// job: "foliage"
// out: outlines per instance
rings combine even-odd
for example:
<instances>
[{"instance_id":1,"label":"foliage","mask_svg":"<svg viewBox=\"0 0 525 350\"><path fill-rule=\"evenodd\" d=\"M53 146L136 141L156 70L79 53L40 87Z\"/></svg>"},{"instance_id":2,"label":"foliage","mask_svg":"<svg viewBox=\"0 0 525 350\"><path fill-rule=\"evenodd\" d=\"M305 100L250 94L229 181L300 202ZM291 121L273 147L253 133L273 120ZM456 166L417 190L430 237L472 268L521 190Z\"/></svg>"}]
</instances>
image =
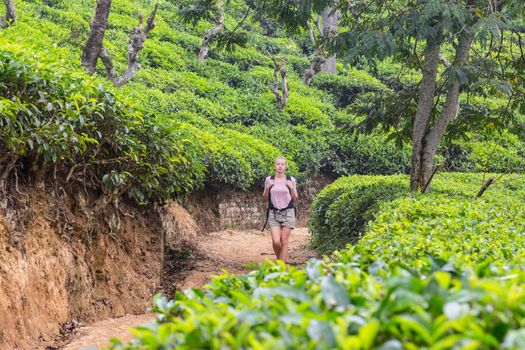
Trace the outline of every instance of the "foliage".
<instances>
[{"instance_id":1,"label":"foliage","mask_svg":"<svg viewBox=\"0 0 525 350\"><path fill-rule=\"evenodd\" d=\"M195 156L193 146L180 137L176 129L169 129L157 124L153 116L144 116L112 91L108 86L83 74L69 72L50 63L41 62L37 65L29 56L0 51L0 110L0 146L5 177L10 169L36 172L35 176L44 176L40 173L48 165L53 165L55 178L59 176L97 188L102 187L113 195L128 194L140 203L151 199L165 200L174 195L192 191L200 186L204 173L201 162Z\"/></svg>"},{"instance_id":2,"label":"foliage","mask_svg":"<svg viewBox=\"0 0 525 350\"><path fill-rule=\"evenodd\" d=\"M329 92L334 97L336 107L345 107L353 103L360 93L371 92L384 93L389 91L388 87L377 79L366 72L356 69L350 69L345 74L337 75L326 73L318 73L312 80L312 85L322 90Z\"/></svg>"},{"instance_id":3,"label":"foliage","mask_svg":"<svg viewBox=\"0 0 525 350\"><path fill-rule=\"evenodd\" d=\"M523 348L524 297L525 277L522 252L524 223L521 217L513 214L524 210L523 194L524 176L515 176L488 191L487 197L474 201L470 193L479 183L479 176L460 174L448 174L437 179L430 196L410 195L386 203L359 243L322 260L311 260L303 270L280 263L266 262L249 274L240 276L226 274L216 277L204 290L192 289L176 294L172 302L161 296L155 296L153 309L158 315L157 321L134 329L135 342L125 345L115 339L113 349L172 348L185 349L195 348L228 349L252 348L263 349L285 349L294 348L317 349L517 349ZM330 191L352 186L351 182L374 183L374 177L341 179ZM376 183L398 183L407 185L405 179L398 177L377 177ZM509 191L516 191L513 202L505 205ZM507 216L500 213L514 206L516 211Z\"/></svg>"},{"instance_id":4,"label":"foliage","mask_svg":"<svg viewBox=\"0 0 525 350\"><path fill-rule=\"evenodd\" d=\"M466 141L458 141L452 142L449 146L444 148L445 159L448 170L454 171L473 172L518 172L523 173L525 170L525 143L515 135L504 131L501 135L495 135L485 136L477 135Z\"/></svg>"},{"instance_id":5,"label":"foliage","mask_svg":"<svg viewBox=\"0 0 525 350\"><path fill-rule=\"evenodd\" d=\"M402 173L408 173L410 166L410 150L405 146L399 147L389 140L384 135L378 134L367 135L363 134L349 133L343 130L337 130L333 138L330 139L330 148L333 153L331 161L326 163L324 171L335 177L357 174L376 174L386 175Z\"/></svg>"},{"instance_id":6,"label":"foliage","mask_svg":"<svg viewBox=\"0 0 525 350\"><path fill-rule=\"evenodd\" d=\"M309 227L312 234L312 246L321 252L326 253L343 247L349 243L356 243L362 236L367 228L368 222L376 217L382 202L392 200L398 197L406 195L408 188L404 184L407 179L403 176L382 177L376 176L351 176L341 178L324 188L315 198L312 204L310 214Z\"/></svg>"}]
</instances>

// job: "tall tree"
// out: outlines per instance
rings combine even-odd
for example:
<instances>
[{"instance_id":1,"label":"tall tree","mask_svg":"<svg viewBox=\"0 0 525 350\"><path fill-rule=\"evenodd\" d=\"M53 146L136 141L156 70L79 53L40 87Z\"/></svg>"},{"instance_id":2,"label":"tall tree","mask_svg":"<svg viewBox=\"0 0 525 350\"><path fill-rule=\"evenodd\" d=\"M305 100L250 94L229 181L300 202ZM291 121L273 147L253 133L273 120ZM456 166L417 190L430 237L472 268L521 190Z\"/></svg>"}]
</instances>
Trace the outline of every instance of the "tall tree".
<instances>
[{"instance_id":1,"label":"tall tree","mask_svg":"<svg viewBox=\"0 0 525 350\"><path fill-rule=\"evenodd\" d=\"M6 12L4 16L0 17L0 28L5 28L16 21L17 17L15 3L14 5L14 0L3 0L4 4L5 4Z\"/></svg>"},{"instance_id":2,"label":"tall tree","mask_svg":"<svg viewBox=\"0 0 525 350\"><path fill-rule=\"evenodd\" d=\"M328 39L336 35L337 31L337 24L340 17L338 11L334 8L328 5L322 12L321 16L322 20L322 38ZM335 54L330 55L332 56L327 57L324 63L321 68L321 71L335 74L337 72L336 65L336 58Z\"/></svg>"},{"instance_id":3,"label":"tall tree","mask_svg":"<svg viewBox=\"0 0 525 350\"><path fill-rule=\"evenodd\" d=\"M87 72L91 74L95 72L98 59L103 46L103 41L108 22L109 15L112 1L110 0L98 0L97 2L94 19L90 22L91 32L82 53L81 62Z\"/></svg>"},{"instance_id":4,"label":"tall tree","mask_svg":"<svg viewBox=\"0 0 525 350\"><path fill-rule=\"evenodd\" d=\"M335 53L329 56L328 55L325 48L326 42L335 36L337 32L337 23L339 19L339 13L333 8L328 5L314 21L315 27L314 27L309 19L306 23L306 25L311 43L315 50L310 60L310 65L303 74L302 80L305 85L310 85L312 79L318 72L326 72L334 74L337 72L336 65L336 57Z\"/></svg>"},{"instance_id":5,"label":"tall tree","mask_svg":"<svg viewBox=\"0 0 525 350\"><path fill-rule=\"evenodd\" d=\"M310 59L310 65L303 74L302 81L308 86L313 78L320 71L336 73L336 57L334 52L328 55L325 48L328 39L333 38L337 32L337 25L340 18L340 14L338 10L334 5L332 0L322 1L293 1L267 0L260 0L256 1L250 1L256 14L254 17L258 19L262 24L264 20L271 19L282 26L291 36L299 33L303 30L307 30L313 49Z\"/></svg>"},{"instance_id":6,"label":"tall tree","mask_svg":"<svg viewBox=\"0 0 525 350\"><path fill-rule=\"evenodd\" d=\"M180 2L181 9L179 14L183 23L196 25L199 21L204 20L213 23L213 27L206 31L202 39L200 50L199 48L198 58L200 62L204 62L208 55L210 49L210 45L215 41L220 46L229 49L233 49L236 45L245 46L247 39L246 33L240 29L242 24L248 16L250 11L249 6L245 9L243 17L239 19L237 24L233 30L228 30L225 24L225 4L224 0L198 0L190 3ZM231 3L228 0L227 4Z\"/></svg>"},{"instance_id":7,"label":"tall tree","mask_svg":"<svg viewBox=\"0 0 525 350\"><path fill-rule=\"evenodd\" d=\"M499 111L502 117L512 116L517 107L525 108L518 97L523 94L523 70L525 69L522 38L523 24L519 16L524 12L519 0L402 0L396 1L376 0L370 1L352 2L352 7L342 0L338 5L338 9L346 14L348 30L338 35L332 43L332 51L347 55L350 60L364 58L373 64L373 60L391 57L403 65L403 69L418 69L422 78L416 89L415 111L410 108L397 108L382 111L384 118L375 118L375 125L393 122L393 127L403 117L409 117L411 128L412 154L411 183L410 187L413 191L426 189L433 173L436 151L447 129L460 113L461 97L475 94L482 95L489 91L509 98L508 107ZM396 91L393 97L397 106L411 106L411 100L395 100L401 95ZM489 117L478 113L475 118ZM467 131L469 123L463 123ZM481 63L484 69L479 69Z\"/></svg>"}]
</instances>

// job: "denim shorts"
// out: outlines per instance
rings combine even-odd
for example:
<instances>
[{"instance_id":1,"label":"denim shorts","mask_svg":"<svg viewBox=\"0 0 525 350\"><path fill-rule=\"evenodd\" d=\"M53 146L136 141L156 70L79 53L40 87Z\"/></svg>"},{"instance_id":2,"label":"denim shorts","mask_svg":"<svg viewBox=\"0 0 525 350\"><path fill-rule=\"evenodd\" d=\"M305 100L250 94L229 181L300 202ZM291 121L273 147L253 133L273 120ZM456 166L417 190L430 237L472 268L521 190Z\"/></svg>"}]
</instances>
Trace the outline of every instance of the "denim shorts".
<instances>
[{"instance_id":1,"label":"denim shorts","mask_svg":"<svg viewBox=\"0 0 525 350\"><path fill-rule=\"evenodd\" d=\"M268 223L270 228L275 227L285 227L293 229L296 225L295 210L293 207L288 209L284 209L280 210L270 209L269 212Z\"/></svg>"}]
</instances>

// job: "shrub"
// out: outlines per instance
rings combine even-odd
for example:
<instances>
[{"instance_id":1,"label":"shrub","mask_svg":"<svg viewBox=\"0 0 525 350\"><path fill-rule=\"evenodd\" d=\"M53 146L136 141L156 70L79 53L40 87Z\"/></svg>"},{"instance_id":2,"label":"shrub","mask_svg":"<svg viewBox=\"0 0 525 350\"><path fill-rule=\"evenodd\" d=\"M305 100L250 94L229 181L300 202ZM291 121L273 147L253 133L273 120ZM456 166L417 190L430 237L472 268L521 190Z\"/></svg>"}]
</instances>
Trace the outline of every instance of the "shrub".
<instances>
[{"instance_id":1,"label":"shrub","mask_svg":"<svg viewBox=\"0 0 525 350\"><path fill-rule=\"evenodd\" d=\"M179 113L178 118L195 124L195 126L183 122L181 126L186 131L188 135L192 135L192 142L198 145L200 155L209 170L206 180L209 185L228 185L235 188L246 189L261 181L267 175L273 173L273 165L275 158L282 153L274 147L254 137L226 128L214 126L210 123L199 121L200 118L188 113ZM290 159L289 168L292 174L296 172L296 164Z\"/></svg>"},{"instance_id":2,"label":"shrub","mask_svg":"<svg viewBox=\"0 0 525 350\"><path fill-rule=\"evenodd\" d=\"M5 178L11 170L43 169L51 164L55 169L54 176L73 180L95 188L99 187L116 196L126 193L140 203L152 200L166 200L176 194L182 194L195 189L202 183L203 171L198 159L194 158L192 145L185 142L175 130L158 125L154 116L144 116L106 85L97 80L80 73L70 73L67 69L59 68L45 62L33 63L34 58L0 51L0 142Z\"/></svg>"},{"instance_id":3,"label":"shrub","mask_svg":"<svg viewBox=\"0 0 525 350\"><path fill-rule=\"evenodd\" d=\"M341 178L324 188L315 198L312 204L310 212L309 227L312 234L312 246L324 253L331 252L337 249L344 248L346 244L355 243L361 238L367 228L368 222L374 219L384 201L389 201L406 194L408 190L408 178L401 176L382 177L378 176L353 176Z\"/></svg>"},{"instance_id":4,"label":"shrub","mask_svg":"<svg viewBox=\"0 0 525 350\"><path fill-rule=\"evenodd\" d=\"M335 97L335 105L338 107L344 107L352 103L360 93L367 92L383 92L388 91L388 87L374 77L364 71L355 69L351 69L345 74L340 75L325 73L320 73L314 76L312 80L312 86L330 93Z\"/></svg>"},{"instance_id":5,"label":"shrub","mask_svg":"<svg viewBox=\"0 0 525 350\"><path fill-rule=\"evenodd\" d=\"M348 133L343 130L338 130L330 140L330 149L333 151L331 159L327 160L324 166L324 170L335 177L357 174L372 175L388 175L402 173L408 173L410 169L410 160L411 152L407 145L401 148L395 145L393 141L388 141L385 135L377 134L360 134Z\"/></svg>"},{"instance_id":6,"label":"shrub","mask_svg":"<svg viewBox=\"0 0 525 350\"><path fill-rule=\"evenodd\" d=\"M501 135L481 136L475 136L470 140L460 142L456 141L445 147L443 152L448 170L455 171L494 172L518 172L523 173L525 170L525 143L516 135L504 131Z\"/></svg>"},{"instance_id":7,"label":"shrub","mask_svg":"<svg viewBox=\"0 0 525 350\"><path fill-rule=\"evenodd\" d=\"M307 179L316 174L321 167L323 160L327 158L330 151L328 147L326 130L312 130L300 125L293 127L287 124L283 124L272 126L267 126L260 124L252 127L239 129L252 135L279 149L285 155L296 163L298 171L297 175L297 179L300 184L306 183Z\"/></svg>"},{"instance_id":8,"label":"shrub","mask_svg":"<svg viewBox=\"0 0 525 350\"><path fill-rule=\"evenodd\" d=\"M136 339L133 344L124 345L115 340L114 349L168 348L249 348L272 349L302 348L313 349L444 349L474 348L479 349L521 349L525 344L523 340L525 273L523 269L523 234L525 227L523 219L512 210L507 217L501 213L514 206L522 212L525 204L523 200L525 177L516 175L511 182L494 187L485 199L474 201L467 193L477 187L479 176L460 174L448 174L437 179L430 195L407 196L387 203L372 223L364 237L356 246L336 252L331 258L310 261L303 270L278 263L266 262L249 274L240 276L226 274L214 278L204 291L192 289L183 294L178 292L172 302L161 296L155 296L153 310L159 314L158 321L135 330ZM390 180L394 183L403 177L362 177L362 182L378 183ZM510 191L517 190L516 199L503 208ZM332 186L331 192L350 184L341 181ZM351 186L358 181L348 177ZM515 189L506 188L513 183Z\"/></svg>"}]
</instances>

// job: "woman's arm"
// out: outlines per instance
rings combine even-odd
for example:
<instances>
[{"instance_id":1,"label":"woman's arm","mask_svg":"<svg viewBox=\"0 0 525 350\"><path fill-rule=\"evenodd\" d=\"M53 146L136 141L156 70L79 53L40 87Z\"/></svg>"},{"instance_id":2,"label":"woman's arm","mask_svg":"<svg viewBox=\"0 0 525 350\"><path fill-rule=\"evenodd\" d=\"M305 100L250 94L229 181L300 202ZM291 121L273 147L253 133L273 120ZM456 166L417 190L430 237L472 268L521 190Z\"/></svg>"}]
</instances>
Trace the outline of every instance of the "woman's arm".
<instances>
[{"instance_id":1,"label":"woman's arm","mask_svg":"<svg viewBox=\"0 0 525 350\"><path fill-rule=\"evenodd\" d=\"M269 193L270 189L273 185L274 184L274 180L272 180L269 178L267 178L265 182L265 185L263 193L263 197L264 201L268 201L269 199Z\"/></svg>"}]
</instances>

